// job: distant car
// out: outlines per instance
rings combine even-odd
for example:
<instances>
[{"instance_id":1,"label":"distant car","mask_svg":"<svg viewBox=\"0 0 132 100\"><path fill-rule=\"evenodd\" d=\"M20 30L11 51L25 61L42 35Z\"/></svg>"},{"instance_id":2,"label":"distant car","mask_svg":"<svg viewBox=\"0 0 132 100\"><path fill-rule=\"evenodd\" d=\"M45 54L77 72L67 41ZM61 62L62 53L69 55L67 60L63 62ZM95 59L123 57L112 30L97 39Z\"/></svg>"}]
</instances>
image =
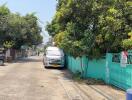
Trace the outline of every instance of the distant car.
<instances>
[{"instance_id":1,"label":"distant car","mask_svg":"<svg viewBox=\"0 0 132 100\"><path fill-rule=\"evenodd\" d=\"M0 65L3 65L4 63L5 57L5 53L4 55L3 51L0 51Z\"/></svg>"},{"instance_id":2,"label":"distant car","mask_svg":"<svg viewBox=\"0 0 132 100\"><path fill-rule=\"evenodd\" d=\"M62 50L57 47L47 47L46 52L45 50L43 62L45 67L57 67L60 68L58 67L63 68L64 66L64 60L65 62L64 54L63 50Z\"/></svg>"}]
</instances>

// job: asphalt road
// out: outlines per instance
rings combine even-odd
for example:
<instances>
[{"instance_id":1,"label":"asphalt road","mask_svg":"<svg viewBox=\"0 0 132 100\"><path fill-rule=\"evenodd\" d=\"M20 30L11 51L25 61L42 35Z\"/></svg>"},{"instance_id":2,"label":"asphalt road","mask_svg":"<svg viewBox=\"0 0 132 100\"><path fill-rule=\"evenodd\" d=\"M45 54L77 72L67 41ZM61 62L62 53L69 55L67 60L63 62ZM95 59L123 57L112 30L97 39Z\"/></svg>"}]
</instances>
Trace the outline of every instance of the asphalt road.
<instances>
[{"instance_id":1,"label":"asphalt road","mask_svg":"<svg viewBox=\"0 0 132 100\"><path fill-rule=\"evenodd\" d=\"M55 69L51 68L49 69L45 69L42 62L42 57L43 56L39 57L35 56L37 57L32 57L24 59L22 59L14 63L8 64L7 64L4 66L0 66L0 100L107 100L112 99L104 95L94 89L95 87L94 85L94 88L89 86L82 84L75 83L71 78L71 74L65 69ZM113 91L114 94L117 93L116 98L120 93L124 98L124 96L122 92ZM122 96L121 99L117 99L117 98L114 100L123 100ZM105 92L106 88L104 88L104 90ZM109 88L106 89L110 90ZM102 86L101 89L103 89Z\"/></svg>"}]
</instances>

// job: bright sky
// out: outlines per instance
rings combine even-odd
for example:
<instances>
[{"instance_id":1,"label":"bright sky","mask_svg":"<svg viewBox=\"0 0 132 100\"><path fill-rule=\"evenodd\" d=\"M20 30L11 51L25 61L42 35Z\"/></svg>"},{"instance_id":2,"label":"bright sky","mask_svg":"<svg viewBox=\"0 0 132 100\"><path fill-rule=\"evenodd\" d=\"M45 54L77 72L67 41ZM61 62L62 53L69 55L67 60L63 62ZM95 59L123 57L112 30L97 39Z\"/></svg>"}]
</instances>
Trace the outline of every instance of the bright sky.
<instances>
[{"instance_id":1,"label":"bright sky","mask_svg":"<svg viewBox=\"0 0 132 100\"><path fill-rule=\"evenodd\" d=\"M5 2L7 6L12 12L18 12L23 15L28 14L26 13L36 12L36 14L43 23L43 26L41 23L41 25L43 28L43 33L42 33L44 37L44 42L48 41L49 36L48 35L46 31L45 30L45 26L47 21L51 21L51 20L53 17L55 13L56 7L56 5L57 1L55 0L0 0L0 5L4 4Z\"/></svg>"}]
</instances>

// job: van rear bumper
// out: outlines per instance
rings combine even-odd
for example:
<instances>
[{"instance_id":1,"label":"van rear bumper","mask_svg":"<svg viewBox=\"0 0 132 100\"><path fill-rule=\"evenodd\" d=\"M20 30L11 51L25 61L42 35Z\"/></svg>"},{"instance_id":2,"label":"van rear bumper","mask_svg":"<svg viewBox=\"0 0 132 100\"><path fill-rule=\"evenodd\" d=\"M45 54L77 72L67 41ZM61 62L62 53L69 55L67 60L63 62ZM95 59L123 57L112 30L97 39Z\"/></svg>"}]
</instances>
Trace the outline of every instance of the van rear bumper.
<instances>
[{"instance_id":1,"label":"van rear bumper","mask_svg":"<svg viewBox=\"0 0 132 100\"><path fill-rule=\"evenodd\" d=\"M60 64L44 64L45 67L50 67L61 68L65 66L61 64Z\"/></svg>"},{"instance_id":2,"label":"van rear bumper","mask_svg":"<svg viewBox=\"0 0 132 100\"><path fill-rule=\"evenodd\" d=\"M62 62L56 62L58 63L54 62L50 62L45 59L43 59L43 63L45 67L60 67L60 68L64 67L64 63Z\"/></svg>"}]
</instances>

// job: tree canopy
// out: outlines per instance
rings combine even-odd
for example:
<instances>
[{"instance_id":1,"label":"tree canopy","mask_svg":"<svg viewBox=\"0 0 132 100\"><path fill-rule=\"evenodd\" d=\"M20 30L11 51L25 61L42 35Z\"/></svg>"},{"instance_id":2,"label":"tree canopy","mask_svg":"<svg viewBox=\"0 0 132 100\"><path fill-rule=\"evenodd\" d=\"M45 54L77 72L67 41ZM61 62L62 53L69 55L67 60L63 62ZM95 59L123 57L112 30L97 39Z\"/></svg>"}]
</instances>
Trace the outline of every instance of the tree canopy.
<instances>
[{"instance_id":1,"label":"tree canopy","mask_svg":"<svg viewBox=\"0 0 132 100\"><path fill-rule=\"evenodd\" d=\"M41 28L38 23L38 20L34 13L28 14L24 16L22 16L18 13L12 13L5 5L1 5L3 6L0 6L0 45L2 45L6 47L6 46L10 47L7 45L5 44L12 44L12 43L14 44L9 46L11 47L12 47L16 49L21 49L19 48L23 45L33 46L31 45L37 45L41 43L42 43L42 39L43 39L40 33L41 33Z\"/></svg>"},{"instance_id":2,"label":"tree canopy","mask_svg":"<svg viewBox=\"0 0 132 100\"><path fill-rule=\"evenodd\" d=\"M54 37L54 40L58 46L64 50L67 53L75 57L86 55L89 57L94 58L100 57L103 55L107 52L119 52L122 50L126 50L132 48L132 40L131 36L132 30L132 1L130 0L58 0L57 9L56 13L53 19L50 23L48 23L46 28L50 35Z\"/></svg>"}]
</instances>

